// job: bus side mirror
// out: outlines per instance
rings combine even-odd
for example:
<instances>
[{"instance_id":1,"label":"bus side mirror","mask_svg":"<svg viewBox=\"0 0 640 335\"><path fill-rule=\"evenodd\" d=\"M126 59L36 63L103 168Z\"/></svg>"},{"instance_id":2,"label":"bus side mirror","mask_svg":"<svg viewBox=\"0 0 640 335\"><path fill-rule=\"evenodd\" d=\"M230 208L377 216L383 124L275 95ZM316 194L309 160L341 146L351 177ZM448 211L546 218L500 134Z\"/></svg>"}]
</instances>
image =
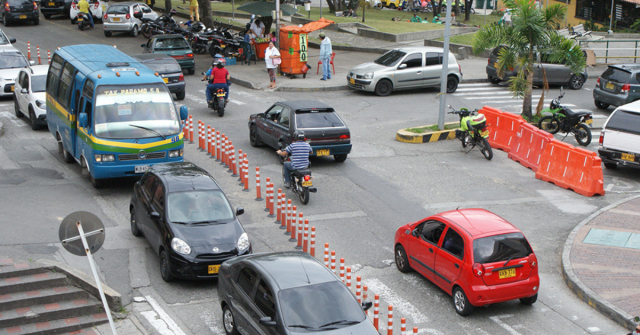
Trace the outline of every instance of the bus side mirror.
<instances>
[{"instance_id":1,"label":"bus side mirror","mask_svg":"<svg viewBox=\"0 0 640 335\"><path fill-rule=\"evenodd\" d=\"M78 121L79 127L86 128L87 128L88 124L88 120L87 115L86 113L80 113L78 119Z\"/></svg>"},{"instance_id":2,"label":"bus side mirror","mask_svg":"<svg viewBox=\"0 0 640 335\"><path fill-rule=\"evenodd\" d=\"M186 120L188 116L188 107L186 106L181 106L180 109L180 116L181 120Z\"/></svg>"}]
</instances>

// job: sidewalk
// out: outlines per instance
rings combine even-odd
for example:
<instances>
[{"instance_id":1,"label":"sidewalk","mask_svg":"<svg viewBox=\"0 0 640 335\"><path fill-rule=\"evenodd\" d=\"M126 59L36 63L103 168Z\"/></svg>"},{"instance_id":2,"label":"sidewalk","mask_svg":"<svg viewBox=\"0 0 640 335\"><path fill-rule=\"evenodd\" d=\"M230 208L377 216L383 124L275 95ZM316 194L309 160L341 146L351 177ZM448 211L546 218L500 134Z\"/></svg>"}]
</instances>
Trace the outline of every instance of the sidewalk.
<instances>
[{"instance_id":1,"label":"sidewalk","mask_svg":"<svg viewBox=\"0 0 640 335\"><path fill-rule=\"evenodd\" d=\"M583 300L606 316L631 330L640 322L640 271L640 218L640 196L634 196L600 210L583 221L572 231L567 240L563 251L562 260L565 281L570 288Z\"/></svg>"}]
</instances>

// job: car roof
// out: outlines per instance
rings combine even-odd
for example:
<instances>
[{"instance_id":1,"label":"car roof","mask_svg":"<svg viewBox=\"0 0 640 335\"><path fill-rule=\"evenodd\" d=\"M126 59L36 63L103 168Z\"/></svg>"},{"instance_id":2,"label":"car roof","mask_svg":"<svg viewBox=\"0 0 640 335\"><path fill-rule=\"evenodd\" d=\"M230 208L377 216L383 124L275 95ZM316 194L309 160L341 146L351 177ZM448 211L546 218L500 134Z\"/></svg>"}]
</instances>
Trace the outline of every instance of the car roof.
<instances>
[{"instance_id":1,"label":"car roof","mask_svg":"<svg viewBox=\"0 0 640 335\"><path fill-rule=\"evenodd\" d=\"M614 111L614 113L619 110L623 110L626 112L634 113L636 114L640 114L640 100L636 100L636 101L617 107Z\"/></svg>"},{"instance_id":2,"label":"car roof","mask_svg":"<svg viewBox=\"0 0 640 335\"><path fill-rule=\"evenodd\" d=\"M309 100L294 100L292 101L280 101L276 103L289 107L294 111L302 109L333 109L333 108L321 102Z\"/></svg>"},{"instance_id":3,"label":"car roof","mask_svg":"<svg viewBox=\"0 0 640 335\"><path fill-rule=\"evenodd\" d=\"M609 67L617 68L622 70L630 72L633 71L640 71L640 64L617 64L615 65L609 65Z\"/></svg>"},{"instance_id":4,"label":"car roof","mask_svg":"<svg viewBox=\"0 0 640 335\"><path fill-rule=\"evenodd\" d=\"M417 52L438 52L442 53L444 49L443 48L435 47L423 46L419 46L421 47L404 47L395 49L406 53Z\"/></svg>"},{"instance_id":5,"label":"car roof","mask_svg":"<svg viewBox=\"0 0 640 335\"><path fill-rule=\"evenodd\" d=\"M144 4L140 2L117 2L115 3L110 6L117 5L129 5Z\"/></svg>"},{"instance_id":6,"label":"car roof","mask_svg":"<svg viewBox=\"0 0 640 335\"><path fill-rule=\"evenodd\" d=\"M30 67L31 71L29 71L29 68L26 68L25 71L32 75L46 75L48 71L49 65L31 65Z\"/></svg>"},{"instance_id":7,"label":"car roof","mask_svg":"<svg viewBox=\"0 0 640 335\"><path fill-rule=\"evenodd\" d=\"M291 251L289 252L283 252L255 254L246 257L244 261L252 264L257 268L261 268L262 272L270 276L274 283L280 290L335 281L338 280L333 273L308 254L300 251Z\"/></svg>"},{"instance_id":8,"label":"car roof","mask_svg":"<svg viewBox=\"0 0 640 335\"><path fill-rule=\"evenodd\" d=\"M475 238L511 232L521 232L514 225L497 215L484 209L473 208L469 209L461 209L444 212L436 215L446 219L454 223L467 232L471 236Z\"/></svg>"},{"instance_id":9,"label":"car roof","mask_svg":"<svg viewBox=\"0 0 640 335\"><path fill-rule=\"evenodd\" d=\"M173 162L171 163L160 163L154 165L148 170L161 178L166 188L166 192L169 193L186 191L209 190L220 190L219 186L210 174L201 168L190 162Z\"/></svg>"},{"instance_id":10,"label":"car roof","mask_svg":"<svg viewBox=\"0 0 640 335\"><path fill-rule=\"evenodd\" d=\"M185 38L181 35L177 34L168 34L164 35L157 35L152 38L159 39L179 38L183 39Z\"/></svg>"},{"instance_id":11,"label":"car roof","mask_svg":"<svg viewBox=\"0 0 640 335\"><path fill-rule=\"evenodd\" d=\"M150 53L146 54L142 54L131 56L143 63L147 61L153 60L166 59L170 59L175 60L175 59L168 55L159 53Z\"/></svg>"}]
</instances>

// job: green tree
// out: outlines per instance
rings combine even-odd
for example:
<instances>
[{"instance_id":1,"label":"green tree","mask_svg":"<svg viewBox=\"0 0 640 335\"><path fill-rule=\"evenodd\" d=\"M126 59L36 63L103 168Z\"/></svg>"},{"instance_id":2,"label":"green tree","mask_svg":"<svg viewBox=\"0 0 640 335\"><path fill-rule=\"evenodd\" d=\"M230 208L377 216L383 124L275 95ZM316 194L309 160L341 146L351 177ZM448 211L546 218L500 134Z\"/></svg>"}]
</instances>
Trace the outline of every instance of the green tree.
<instances>
[{"instance_id":1,"label":"green tree","mask_svg":"<svg viewBox=\"0 0 640 335\"><path fill-rule=\"evenodd\" d=\"M484 50L494 48L501 45L507 46L499 51L497 64L498 76L502 78L506 69L516 69L518 74L508 80L510 90L515 98L523 98L523 116L528 118L532 117L532 94L534 66L540 66L539 55L544 55L550 62L566 64L574 74L580 74L584 69L586 61L583 51L574 41L557 34L556 30L564 20L566 12L565 4L554 4L541 9L537 8L534 1L524 0L504 0L506 7L511 10L512 20L512 26L500 25L492 25L483 27L477 34L473 44L474 53L478 54Z\"/></svg>"}]
</instances>

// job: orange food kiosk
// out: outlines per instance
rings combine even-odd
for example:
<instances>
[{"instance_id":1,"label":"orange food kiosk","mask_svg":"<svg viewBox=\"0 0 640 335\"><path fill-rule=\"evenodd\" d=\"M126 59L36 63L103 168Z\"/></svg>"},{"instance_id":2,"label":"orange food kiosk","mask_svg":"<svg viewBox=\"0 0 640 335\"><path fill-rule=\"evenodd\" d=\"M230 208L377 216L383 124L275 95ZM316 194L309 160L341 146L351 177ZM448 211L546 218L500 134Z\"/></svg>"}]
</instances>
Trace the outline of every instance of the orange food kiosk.
<instances>
[{"instance_id":1,"label":"orange food kiosk","mask_svg":"<svg viewBox=\"0 0 640 335\"><path fill-rule=\"evenodd\" d=\"M279 37L279 50L281 55L280 74L288 74L292 76L298 74L302 74L305 79L306 73L311 67L307 64L308 58L308 33L322 29L335 22L322 18L317 21L311 22L301 27L297 26L287 26L280 28Z\"/></svg>"}]
</instances>

